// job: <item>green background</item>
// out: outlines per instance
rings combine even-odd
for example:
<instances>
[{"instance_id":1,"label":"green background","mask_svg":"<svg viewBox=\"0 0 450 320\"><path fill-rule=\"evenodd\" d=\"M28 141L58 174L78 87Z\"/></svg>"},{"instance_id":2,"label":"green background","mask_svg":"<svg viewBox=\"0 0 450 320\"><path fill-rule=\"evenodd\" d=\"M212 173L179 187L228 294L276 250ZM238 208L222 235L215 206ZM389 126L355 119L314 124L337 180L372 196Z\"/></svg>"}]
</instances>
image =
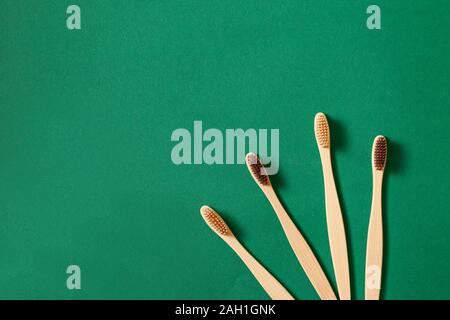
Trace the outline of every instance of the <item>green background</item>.
<instances>
[{"instance_id":1,"label":"green background","mask_svg":"<svg viewBox=\"0 0 450 320\"><path fill-rule=\"evenodd\" d=\"M32 298L267 299L265 293L235 254L205 225L199 214L200 206L207 203L221 212L243 244L299 299L318 299L292 252L271 207L243 165L174 165L171 161L171 132L177 128L193 129L193 120L202 120L204 128L280 128L280 173L271 179L284 204L313 247L334 286L334 279L326 230L322 175L313 129L314 113L324 111L330 118L335 173L349 239L353 297L363 299L365 248L371 198L371 145L376 134L384 134L390 140L385 185L385 256L383 292L384 299L450 299L449 193L450 21L450 1L311 1L231 1L219 0L173 1L108 1L76 0L82 12L82 31L69 31L66 27L66 8L72 2L2 0L0 14L0 298ZM82 290L69 291L66 287L66 267L72 263L82 267ZM376 3L382 9L382 29L371 31L366 28L367 6Z\"/></svg>"}]
</instances>

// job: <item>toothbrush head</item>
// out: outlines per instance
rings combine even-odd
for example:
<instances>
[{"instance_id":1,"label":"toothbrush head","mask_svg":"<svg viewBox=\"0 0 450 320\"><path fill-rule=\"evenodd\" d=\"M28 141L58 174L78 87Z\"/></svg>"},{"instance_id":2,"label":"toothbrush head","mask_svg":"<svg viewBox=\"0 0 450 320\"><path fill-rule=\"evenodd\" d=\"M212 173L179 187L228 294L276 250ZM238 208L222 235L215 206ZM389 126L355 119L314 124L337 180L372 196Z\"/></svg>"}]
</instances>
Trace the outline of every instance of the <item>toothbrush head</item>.
<instances>
[{"instance_id":1,"label":"toothbrush head","mask_svg":"<svg viewBox=\"0 0 450 320\"><path fill-rule=\"evenodd\" d=\"M249 170L252 176L259 186L266 186L270 185L270 181L266 171L260 160L256 154L252 153L248 153L246 157L246 163Z\"/></svg>"},{"instance_id":2,"label":"toothbrush head","mask_svg":"<svg viewBox=\"0 0 450 320\"><path fill-rule=\"evenodd\" d=\"M375 138L373 145L372 154L372 160L373 166L376 170L380 171L384 170L386 162L387 156L387 141L385 137L381 135L380 135Z\"/></svg>"},{"instance_id":3,"label":"toothbrush head","mask_svg":"<svg viewBox=\"0 0 450 320\"><path fill-rule=\"evenodd\" d=\"M224 236L231 235L231 231L228 226L218 213L214 210L208 206L202 206L200 210L202 216L208 226L216 233L220 236Z\"/></svg>"},{"instance_id":4,"label":"toothbrush head","mask_svg":"<svg viewBox=\"0 0 450 320\"><path fill-rule=\"evenodd\" d=\"M323 113L320 112L316 114L315 119L315 134L318 145L323 148L329 148L330 146L330 133L328 121L326 117Z\"/></svg>"}]
</instances>

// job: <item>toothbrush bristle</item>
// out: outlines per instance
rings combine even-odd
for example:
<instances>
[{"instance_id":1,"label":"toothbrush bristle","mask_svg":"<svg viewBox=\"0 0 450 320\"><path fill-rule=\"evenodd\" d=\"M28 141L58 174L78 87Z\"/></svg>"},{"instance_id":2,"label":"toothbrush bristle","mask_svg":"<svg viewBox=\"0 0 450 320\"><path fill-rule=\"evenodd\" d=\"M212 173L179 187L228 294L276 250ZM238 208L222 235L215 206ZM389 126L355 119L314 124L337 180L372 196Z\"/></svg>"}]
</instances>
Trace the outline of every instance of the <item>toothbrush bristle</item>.
<instances>
[{"instance_id":1,"label":"toothbrush bristle","mask_svg":"<svg viewBox=\"0 0 450 320\"><path fill-rule=\"evenodd\" d=\"M200 210L201 214L205 221L211 229L220 235L228 235L231 233L229 228L225 222L217 212L211 208L207 206L203 206Z\"/></svg>"},{"instance_id":2,"label":"toothbrush bristle","mask_svg":"<svg viewBox=\"0 0 450 320\"><path fill-rule=\"evenodd\" d=\"M264 167L260 161L257 155L253 153L249 153L246 157L246 162L249 169L253 177L259 184L264 185L269 185L270 183L269 178L266 171Z\"/></svg>"},{"instance_id":3,"label":"toothbrush bristle","mask_svg":"<svg viewBox=\"0 0 450 320\"><path fill-rule=\"evenodd\" d=\"M387 152L387 141L385 137L383 136L377 136L375 139L373 146L373 166L374 166L376 170L384 170L385 164L386 164Z\"/></svg>"},{"instance_id":4,"label":"toothbrush bristle","mask_svg":"<svg viewBox=\"0 0 450 320\"><path fill-rule=\"evenodd\" d=\"M326 116L322 113L317 113L315 117L315 134L317 142L321 147L328 148L330 144L330 135L328 122Z\"/></svg>"}]
</instances>

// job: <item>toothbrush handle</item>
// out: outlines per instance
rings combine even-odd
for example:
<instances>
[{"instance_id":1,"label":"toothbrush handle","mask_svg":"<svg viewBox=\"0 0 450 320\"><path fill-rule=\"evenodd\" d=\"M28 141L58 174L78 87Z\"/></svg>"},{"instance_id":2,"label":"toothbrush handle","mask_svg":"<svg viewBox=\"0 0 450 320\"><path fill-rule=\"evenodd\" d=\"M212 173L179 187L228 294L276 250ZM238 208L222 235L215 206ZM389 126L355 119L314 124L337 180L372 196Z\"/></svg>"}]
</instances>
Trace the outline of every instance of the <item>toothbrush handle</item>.
<instances>
[{"instance_id":1,"label":"toothbrush handle","mask_svg":"<svg viewBox=\"0 0 450 320\"><path fill-rule=\"evenodd\" d=\"M322 300L336 300L336 297L328 280L313 252L308 244L285 210L279 200L271 186L270 189L266 189L265 193L279 219L283 229L292 248L299 262L313 286Z\"/></svg>"},{"instance_id":2,"label":"toothbrush handle","mask_svg":"<svg viewBox=\"0 0 450 320\"><path fill-rule=\"evenodd\" d=\"M242 260L260 284L270 297L274 300L295 300L290 294L273 275L258 262L242 245L237 239L233 237L227 241L230 246Z\"/></svg>"},{"instance_id":3,"label":"toothbrush handle","mask_svg":"<svg viewBox=\"0 0 450 320\"><path fill-rule=\"evenodd\" d=\"M351 296L350 279L348 257L345 229L340 205L333 174L330 154L329 149L320 149L324 179L325 193L326 215L329 243L333 264L340 300L350 300Z\"/></svg>"},{"instance_id":4,"label":"toothbrush handle","mask_svg":"<svg viewBox=\"0 0 450 320\"><path fill-rule=\"evenodd\" d=\"M380 296L382 269L383 247L383 238L382 215L382 194L381 190L382 186L382 172L374 172L374 176L372 201L372 205L369 223L367 243L366 260L365 297L366 300L379 300Z\"/></svg>"}]
</instances>

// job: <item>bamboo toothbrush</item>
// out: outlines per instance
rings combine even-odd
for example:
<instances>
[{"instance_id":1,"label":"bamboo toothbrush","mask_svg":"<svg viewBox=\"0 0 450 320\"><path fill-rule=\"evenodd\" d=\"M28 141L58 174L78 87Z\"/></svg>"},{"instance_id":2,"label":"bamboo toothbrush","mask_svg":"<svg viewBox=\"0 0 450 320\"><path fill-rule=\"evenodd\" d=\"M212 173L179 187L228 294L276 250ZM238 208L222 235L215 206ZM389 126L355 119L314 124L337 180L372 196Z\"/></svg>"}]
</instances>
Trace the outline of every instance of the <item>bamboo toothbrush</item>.
<instances>
[{"instance_id":1,"label":"bamboo toothbrush","mask_svg":"<svg viewBox=\"0 0 450 320\"><path fill-rule=\"evenodd\" d=\"M351 295L349 269L345 229L343 220L338 196L333 175L330 148L330 132L328 122L326 116L322 113L317 113L315 117L315 134L320 155L322 165L325 193L326 215L328 234L331 253L340 300L351 300Z\"/></svg>"},{"instance_id":2,"label":"bamboo toothbrush","mask_svg":"<svg viewBox=\"0 0 450 320\"><path fill-rule=\"evenodd\" d=\"M252 176L263 192L271 204L276 213L289 242L297 258L316 291L322 300L336 300L336 297L320 265L310 247L283 207L276 194L272 186L266 171L262 165L257 155L249 152L246 157L247 166Z\"/></svg>"},{"instance_id":3,"label":"bamboo toothbrush","mask_svg":"<svg viewBox=\"0 0 450 320\"><path fill-rule=\"evenodd\" d=\"M372 165L373 183L372 204L369 225L367 242L366 261L365 300L379 300L381 283L383 247L382 209L382 185L383 177L387 156L387 142L385 137L380 135L375 138L372 149Z\"/></svg>"},{"instance_id":4,"label":"bamboo toothbrush","mask_svg":"<svg viewBox=\"0 0 450 320\"><path fill-rule=\"evenodd\" d=\"M286 289L278 282L276 278L272 275L247 251L233 234L230 229L218 213L208 206L202 206L200 210L202 217L210 228L231 247L242 260L269 296L274 300L295 300Z\"/></svg>"}]
</instances>

